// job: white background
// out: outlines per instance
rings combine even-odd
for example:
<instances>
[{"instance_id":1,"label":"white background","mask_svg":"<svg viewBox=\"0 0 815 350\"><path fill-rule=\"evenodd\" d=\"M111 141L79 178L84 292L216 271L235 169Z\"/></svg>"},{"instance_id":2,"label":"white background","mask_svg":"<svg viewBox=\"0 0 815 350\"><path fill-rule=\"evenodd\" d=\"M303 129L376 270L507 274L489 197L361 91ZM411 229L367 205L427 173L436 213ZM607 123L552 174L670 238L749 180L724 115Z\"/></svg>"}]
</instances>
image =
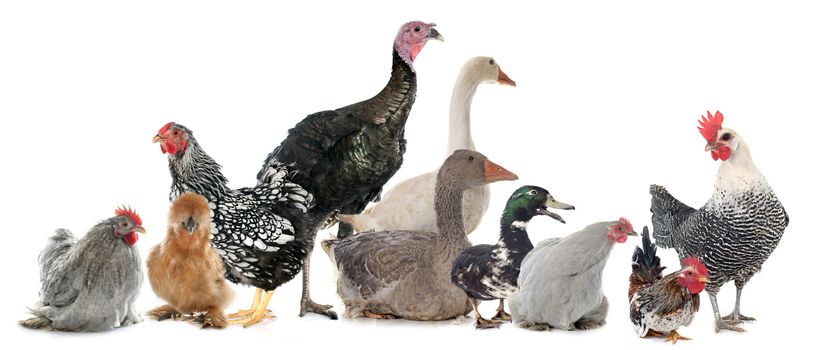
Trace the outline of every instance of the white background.
<instances>
[{"instance_id":1,"label":"white background","mask_svg":"<svg viewBox=\"0 0 815 350\"><path fill-rule=\"evenodd\" d=\"M811 137L815 107L814 11L800 4L777 1L765 4L649 1L541 3L501 1L455 3L413 0L384 3L310 2L110 1L4 1L0 7L0 100L2 167L3 281L0 325L5 342L63 348L109 347L132 348L161 345L236 347L255 344L266 347L294 344L339 347L412 347L426 345L462 348L601 346L640 348L661 345L661 340L639 340L629 324L626 294L631 254L638 239L615 248L606 268L604 286L611 303L607 326L594 331L534 333L507 324L499 330L474 331L471 321L427 323L299 317L300 277L279 288L270 305L279 318L247 329L201 331L188 324L150 321L104 334L64 334L30 331L15 325L38 296L37 255L54 228L67 227L80 235L123 202L139 209L149 233L137 243L143 256L163 239L170 178L165 157L150 140L165 122L174 121L190 127L206 151L221 164L233 187L252 185L265 156L285 137L287 129L311 112L339 107L371 97L386 83L390 72L392 40L400 24L413 19L436 22L447 43L429 42L415 64L420 88L407 128L408 149L404 165L390 184L438 166L445 151L449 97L461 64L474 55L493 55L518 87L481 86L473 103L473 132L479 151L520 175L520 181L494 184L492 205L480 228L470 238L475 244L496 242L498 218L508 195L521 184L537 184L550 190L557 199L576 205L577 211L565 213L566 226L545 218L533 220L529 230L533 241L574 232L592 222L628 216L638 229L650 222L648 184L661 183L687 204L698 208L709 198L718 164L702 151L705 142L695 129L697 117L706 111L722 110L726 125L740 132L789 213L792 222L776 251L744 291L743 313L759 318L744 334L714 333L711 307L705 294L695 323L680 333L695 339L680 346L745 347L769 345L782 340L803 340L811 324L811 224ZM334 292L333 269L318 248L313 263L312 291L315 300L342 308ZM138 305L144 311L161 304L145 282ZM730 284L719 294L723 313L731 312L735 289ZM254 290L235 286L240 294L231 309L247 307ZM679 266L674 252L659 251L671 271ZM484 303L480 310L491 316L496 303Z\"/></svg>"}]
</instances>

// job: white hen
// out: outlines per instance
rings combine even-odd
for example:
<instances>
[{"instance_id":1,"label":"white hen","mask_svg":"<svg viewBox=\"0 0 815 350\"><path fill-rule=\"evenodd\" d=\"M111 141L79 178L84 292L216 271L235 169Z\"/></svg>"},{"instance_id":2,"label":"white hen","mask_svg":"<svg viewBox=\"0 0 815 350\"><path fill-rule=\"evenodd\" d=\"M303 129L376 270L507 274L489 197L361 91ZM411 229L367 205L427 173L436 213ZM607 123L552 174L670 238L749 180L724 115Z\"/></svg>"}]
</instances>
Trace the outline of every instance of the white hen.
<instances>
[{"instance_id":1,"label":"white hen","mask_svg":"<svg viewBox=\"0 0 815 350\"><path fill-rule=\"evenodd\" d=\"M433 206L434 192L438 169L406 180L396 185L383 196L381 201L361 214L340 216L339 220L352 226L356 232L405 230L428 231L436 232L436 216ZM492 57L474 57L467 61L462 68L453 90L449 114L449 127L448 146L445 158L459 149L476 150L471 136L470 119L470 107L477 88L481 83L498 83L504 85L515 86L515 82L508 77ZM467 235L476 229L487 209L490 196L488 184L468 190L464 193L464 214L465 230Z\"/></svg>"}]
</instances>

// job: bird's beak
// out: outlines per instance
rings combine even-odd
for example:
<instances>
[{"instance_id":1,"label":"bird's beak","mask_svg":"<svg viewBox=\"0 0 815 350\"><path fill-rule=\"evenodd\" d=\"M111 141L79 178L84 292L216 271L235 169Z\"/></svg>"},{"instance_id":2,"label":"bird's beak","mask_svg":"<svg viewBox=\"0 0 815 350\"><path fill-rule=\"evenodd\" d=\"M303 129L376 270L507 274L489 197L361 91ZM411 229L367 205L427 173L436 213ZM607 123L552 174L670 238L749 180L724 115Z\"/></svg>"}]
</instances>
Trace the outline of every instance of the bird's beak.
<instances>
[{"instance_id":1,"label":"bird's beak","mask_svg":"<svg viewBox=\"0 0 815 350\"><path fill-rule=\"evenodd\" d=\"M428 35L428 38L435 39L444 42L445 40L443 36L434 28L431 28L431 29Z\"/></svg>"},{"instance_id":2,"label":"bird's beak","mask_svg":"<svg viewBox=\"0 0 815 350\"><path fill-rule=\"evenodd\" d=\"M514 87L516 86L516 83L506 75L504 71L499 67L498 70L498 77L497 82L502 85L506 85Z\"/></svg>"},{"instance_id":3,"label":"bird's beak","mask_svg":"<svg viewBox=\"0 0 815 350\"><path fill-rule=\"evenodd\" d=\"M718 148L719 146L718 144L714 143L710 143L708 144L707 144L704 150L706 152L714 150Z\"/></svg>"},{"instance_id":4,"label":"bird's beak","mask_svg":"<svg viewBox=\"0 0 815 350\"><path fill-rule=\"evenodd\" d=\"M158 134L157 135L156 134L152 140L152 143L162 142L166 140L166 138Z\"/></svg>"},{"instance_id":5,"label":"bird's beak","mask_svg":"<svg viewBox=\"0 0 815 350\"><path fill-rule=\"evenodd\" d=\"M632 230L633 231L631 231L626 235L629 236L638 236L638 233Z\"/></svg>"},{"instance_id":6,"label":"bird's beak","mask_svg":"<svg viewBox=\"0 0 815 350\"><path fill-rule=\"evenodd\" d=\"M699 282L707 283L709 281L707 277L705 276L700 276L698 279Z\"/></svg>"},{"instance_id":7,"label":"bird's beak","mask_svg":"<svg viewBox=\"0 0 815 350\"><path fill-rule=\"evenodd\" d=\"M543 207L538 209L538 214L545 215L550 217L562 223L566 223L560 215L554 213L547 210L547 208L559 209L564 210L572 210L576 208L571 205L556 201L551 195L549 195Z\"/></svg>"},{"instance_id":8,"label":"bird's beak","mask_svg":"<svg viewBox=\"0 0 815 350\"><path fill-rule=\"evenodd\" d=\"M484 160L484 180L487 182L492 182L508 180L516 180L519 178L515 174L492 162L488 160Z\"/></svg>"},{"instance_id":9,"label":"bird's beak","mask_svg":"<svg viewBox=\"0 0 815 350\"><path fill-rule=\"evenodd\" d=\"M146 234L146 230L141 226L139 226L137 225L134 229L134 231L144 234Z\"/></svg>"},{"instance_id":10,"label":"bird's beak","mask_svg":"<svg viewBox=\"0 0 815 350\"><path fill-rule=\"evenodd\" d=\"M195 229L197 225L197 223L193 221L191 217L186 221L185 225L187 229L189 234L192 234Z\"/></svg>"}]
</instances>

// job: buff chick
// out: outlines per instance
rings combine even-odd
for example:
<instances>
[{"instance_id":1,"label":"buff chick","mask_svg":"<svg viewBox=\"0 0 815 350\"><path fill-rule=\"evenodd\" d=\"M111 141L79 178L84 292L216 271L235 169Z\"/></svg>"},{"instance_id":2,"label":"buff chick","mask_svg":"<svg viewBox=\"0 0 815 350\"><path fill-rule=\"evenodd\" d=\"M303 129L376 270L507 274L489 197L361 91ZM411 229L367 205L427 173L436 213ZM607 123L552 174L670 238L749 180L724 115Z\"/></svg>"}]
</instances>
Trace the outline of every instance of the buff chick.
<instances>
[{"instance_id":1,"label":"buff chick","mask_svg":"<svg viewBox=\"0 0 815 350\"><path fill-rule=\"evenodd\" d=\"M233 292L225 281L223 262L210 244L211 234L211 213L206 200L203 196L193 193L185 193L173 201L169 214L167 234L163 242L152 249L147 260L148 276L152 288L156 295L167 301L166 305L151 310L147 315L160 321L170 318L174 319L187 315L186 319L193 319L203 324L203 327L225 328L228 324L224 311L233 299Z\"/></svg>"}]
</instances>

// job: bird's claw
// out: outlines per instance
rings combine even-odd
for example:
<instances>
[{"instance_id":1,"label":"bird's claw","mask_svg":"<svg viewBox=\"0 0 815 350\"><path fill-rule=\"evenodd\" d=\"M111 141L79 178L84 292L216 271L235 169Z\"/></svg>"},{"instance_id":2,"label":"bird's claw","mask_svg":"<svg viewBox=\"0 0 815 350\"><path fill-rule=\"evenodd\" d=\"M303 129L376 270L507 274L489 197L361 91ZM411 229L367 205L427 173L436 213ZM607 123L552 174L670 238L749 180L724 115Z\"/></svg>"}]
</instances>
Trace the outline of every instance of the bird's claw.
<instances>
[{"instance_id":1,"label":"bird's claw","mask_svg":"<svg viewBox=\"0 0 815 350\"><path fill-rule=\"evenodd\" d=\"M491 320L493 321L508 322L512 320L511 315L505 311L501 310L497 312L495 316L493 316Z\"/></svg>"},{"instance_id":2,"label":"bird's claw","mask_svg":"<svg viewBox=\"0 0 815 350\"><path fill-rule=\"evenodd\" d=\"M479 317L476 320L475 325L476 329L482 329L499 328L502 324L502 322L497 320L487 320L483 318Z\"/></svg>"},{"instance_id":3,"label":"bird's claw","mask_svg":"<svg viewBox=\"0 0 815 350\"><path fill-rule=\"evenodd\" d=\"M755 321L756 319L752 317L746 316L736 312L732 312L732 313L723 317L722 316L722 320L729 321L731 321L731 323L741 323L744 321L750 322L751 321Z\"/></svg>"},{"instance_id":4,"label":"bird's claw","mask_svg":"<svg viewBox=\"0 0 815 350\"><path fill-rule=\"evenodd\" d=\"M337 320L338 318L337 314L332 310L333 306L331 305L318 304L313 301L309 299L304 299L301 303L301 308L299 316L302 317L307 313L315 313L323 315L328 317L333 320Z\"/></svg>"},{"instance_id":5,"label":"bird's claw","mask_svg":"<svg viewBox=\"0 0 815 350\"><path fill-rule=\"evenodd\" d=\"M716 322L715 330L717 333L721 330L728 330L737 332L741 333L745 332L745 328L744 330L743 328L736 326L742 322L740 321L737 322L731 321L720 320Z\"/></svg>"},{"instance_id":6,"label":"bird's claw","mask_svg":"<svg viewBox=\"0 0 815 350\"><path fill-rule=\"evenodd\" d=\"M671 341L673 343L671 344L676 344L678 340L693 340L690 338L682 336L677 332L674 330L675 331L671 331L671 333L665 337L665 342Z\"/></svg>"}]
</instances>

